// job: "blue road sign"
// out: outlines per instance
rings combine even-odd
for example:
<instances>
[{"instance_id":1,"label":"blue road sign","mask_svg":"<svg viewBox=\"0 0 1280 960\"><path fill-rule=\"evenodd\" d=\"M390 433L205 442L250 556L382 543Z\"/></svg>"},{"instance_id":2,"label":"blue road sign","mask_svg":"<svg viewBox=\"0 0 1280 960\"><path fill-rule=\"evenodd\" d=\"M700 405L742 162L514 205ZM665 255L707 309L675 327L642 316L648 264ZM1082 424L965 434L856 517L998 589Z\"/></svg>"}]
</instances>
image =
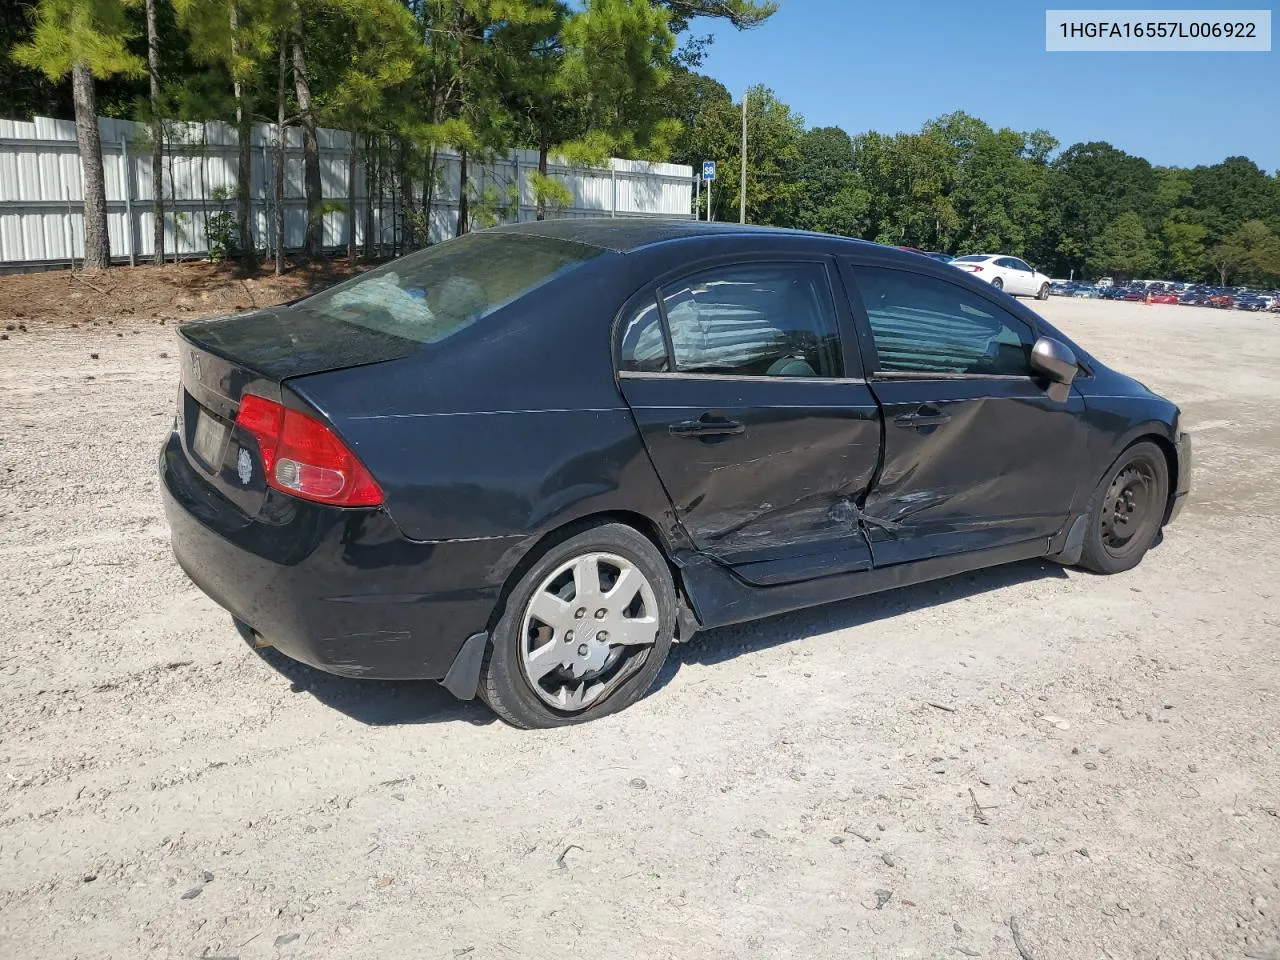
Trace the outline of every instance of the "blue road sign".
<instances>
[{"instance_id":1,"label":"blue road sign","mask_svg":"<svg viewBox=\"0 0 1280 960\"><path fill-rule=\"evenodd\" d=\"M716 161L704 161L702 165L702 179L705 181L714 181L716 178Z\"/></svg>"}]
</instances>

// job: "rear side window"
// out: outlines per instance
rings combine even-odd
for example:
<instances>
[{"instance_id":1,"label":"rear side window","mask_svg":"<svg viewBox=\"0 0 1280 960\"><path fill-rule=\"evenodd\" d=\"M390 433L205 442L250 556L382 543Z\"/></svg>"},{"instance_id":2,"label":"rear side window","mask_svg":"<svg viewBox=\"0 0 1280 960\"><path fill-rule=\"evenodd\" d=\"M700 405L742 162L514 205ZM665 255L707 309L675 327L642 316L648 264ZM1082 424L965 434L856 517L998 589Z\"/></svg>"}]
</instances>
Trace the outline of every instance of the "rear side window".
<instances>
[{"instance_id":1,"label":"rear side window","mask_svg":"<svg viewBox=\"0 0 1280 960\"><path fill-rule=\"evenodd\" d=\"M528 235L481 233L466 235L413 253L295 304L293 308L333 321L367 328L420 343L435 343L486 317L532 290L568 273L606 251L586 244Z\"/></svg>"},{"instance_id":2,"label":"rear side window","mask_svg":"<svg viewBox=\"0 0 1280 960\"><path fill-rule=\"evenodd\" d=\"M877 353L877 371L891 373L1005 376L1031 376L1030 352L1035 340L1033 331L1026 323L964 288L936 278L893 269L854 266L853 270L866 310Z\"/></svg>"},{"instance_id":3,"label":"rear side window","mask_svg":"<svg viewBox=\"0 0 1280 960\"><path fill-rule=\"evenodd\" d=\"M664 338L659 309L656 300L649 300L631 312L622 324L619 357L619 368L624 371L646 373L669 372L667 348Z\"/></svg>"},{"instance_id":4,"label":"rear side window","mask_svg":"<svg viewBox=\"0 0 1280 960\"><path fill-rule=\"evenodd\" d=\"M826 269L821 263L792 262L747 264L712 268L668 286L660 292L670 335L675 372L732 376L839 377L843 375L836 319Z\"/></svg>"}]
</instances>

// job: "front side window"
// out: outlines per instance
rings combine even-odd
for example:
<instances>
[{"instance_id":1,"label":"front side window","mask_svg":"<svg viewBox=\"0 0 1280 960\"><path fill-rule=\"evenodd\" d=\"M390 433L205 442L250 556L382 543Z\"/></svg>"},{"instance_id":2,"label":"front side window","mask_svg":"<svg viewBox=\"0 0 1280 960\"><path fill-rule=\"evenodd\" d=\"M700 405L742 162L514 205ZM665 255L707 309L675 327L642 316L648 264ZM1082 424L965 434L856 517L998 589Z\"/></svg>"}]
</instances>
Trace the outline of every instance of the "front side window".
<instances>
[{"instance_id":1,"label":"front side window","mask_svg":"<svg viewBox=\"0 0 1280 960\"><path fill-rule=\"evenodd\" d=\"M867 314L877 354L877 371L885 373L998 376L1031 376L1030 353L1036 337L1027 324L974 293L944 280L899 270L857 266L853 270Z\"/></svg>"},{"instance_id":2,"label":"front side window","mask_svg":"<svg viewBox=\"0 0 1280 960\"><path fill-rule=\"evenodd\" d=\"M839 377L843 375L836 318L825 266L819 263L793 262L748 264L713 268L665 287L661 293L673 350L675 372L735 376L803 377Z\"/></svg>"}]
</instances>

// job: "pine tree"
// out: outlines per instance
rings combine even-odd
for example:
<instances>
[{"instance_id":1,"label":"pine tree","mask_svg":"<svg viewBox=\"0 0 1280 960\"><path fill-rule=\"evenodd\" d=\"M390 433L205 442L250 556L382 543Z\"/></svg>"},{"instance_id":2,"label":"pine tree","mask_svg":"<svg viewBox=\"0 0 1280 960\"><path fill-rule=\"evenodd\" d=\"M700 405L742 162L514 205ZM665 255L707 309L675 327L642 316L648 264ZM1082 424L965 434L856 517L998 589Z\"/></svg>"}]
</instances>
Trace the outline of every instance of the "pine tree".
<instances>
[{"instance_id":1,"label":"pine tree","mask_svg":"<svg viewBox=\"0 0 1280 960\"><path fill-rule=\"evenodd\" d=\"M646 0L589 0L577 11L560 2L550 4L552 19L504 32L500 40L509 47L504 57L516 67L509 74L511 85L505 94L513 113L524 121L523 135L538 147L538 175L532 179L538 219L544 219L548 203L567 201L567 188L548 177L548 156L553 149L574 163L602 163L612 154L664 154L679 123L652 110L656 92L665 82L674 42L665 8Z\"/></svg>"},{"instance_id":2,"label":"pine tree","mask_svg":"<svg viewBox=\"0 0 1280 960\"><path fill-rule=\"evenodd\" d=\"M222 67L230 75L237 136L236 219L238 232L237 241L242 267L248 270L256 268L256 251L252 233L252 168L251 135L259 67L269 56L283 16L281 0L173 0L179 22L190 34L193 54L201 61Z\"/></svg>"},{"instance_id":3,"label":"pine tree","mask_svg":"<svg viewBox=\"0 0 1280 960\"><path fill-rule=\"evenodd\" d=\"M164 265L163 158L163 132L160 101L161 90L160 73L160 55L156 5L159 0L146 0L146 24L148 55L149 99L152 160L152 194L154 262L158 265Z\"/></svg>"},{"instance_id":4,"label":"pine tree","mask_svg":"<svg viewBox=\"0 0 1280 960\"><path fill-rule=\"evenodd\" d=\"M51 80L59 80L71 73L78 148L81 160L84 202L84 267L89 270L106 269L110 263L104 172L96 108L95 81L115 75L139 76L146 70L143 61L125 48L130 35L122 0L41 0L36 12L36 23L31 42L17 47L12 55L17 62L40 70Z\"/></svg>"}]
</instances>

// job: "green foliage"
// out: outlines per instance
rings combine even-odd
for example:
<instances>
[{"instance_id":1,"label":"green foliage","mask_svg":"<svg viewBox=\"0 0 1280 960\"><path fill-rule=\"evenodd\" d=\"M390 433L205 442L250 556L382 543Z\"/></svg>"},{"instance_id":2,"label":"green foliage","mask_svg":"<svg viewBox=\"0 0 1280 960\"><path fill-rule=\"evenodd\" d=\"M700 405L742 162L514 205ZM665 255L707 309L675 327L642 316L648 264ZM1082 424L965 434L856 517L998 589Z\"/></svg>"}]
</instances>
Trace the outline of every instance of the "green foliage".
<instances>
[{"instance_id":1,"label":"green foliage","mask_svg":"<svg viewBox=\"0 0 1280 960\"><path fill-rule=\"evenodd\" d=\"M529 183L535 195L536 200L546 209L557 209L571 204L573 200L572 191L561 181L551 176L544 175L535 171L529 174Z\"/></svg>"},{"instance_id":2,"label":"green foliage","mask_svg":"<svg viewBox=\"0 0 1280 960\"><path fill-rule=\"evenodd\" d=\"M1209 229L1199 224L1183 222L1170 217L1165 219L1161 227L1161 238L1163 245L1163 260L1167 271L1171 276L1189 279L1199 278L1207 266L1205 241Z\"/></svg>"},{"instance_id":3,"label":"green foliage","mask_svg":"<svg viewBox=\"0 0 1280 960\"><path fill-rule=\"evenodd\" d=\"M1159 223L1152 215L1156 209L1157 175L1147 161L1127 154L1105 143L1096 142L1071 146L1051 164L1048 191L1046 254L1059 264L1081 269L1092 257L1093 245L1122 213L1137 213L1145 230Z\"/></svg>"},{"instance_id":4,"label":"green foliage","mask_svg":"<svg viewBox=\"0 0 1280 960\"><path fill-rule=\"evenodd\" d=\"M285 4L268 0L172 0L179 22L190 38L190 49L200 63L221 65L233 78L246 82L252 79L259 64L270 57L276 33L287 14ZM235 14L236 30L231 28L233 10Z\"/></svg>"},{"instance_id":5,"label":"green foliage","mask_svg":"<svg viewBox=\"0 0 1280 960\"><path fill-rule=\"evenodd\" d=\"M328 125L358 132L381 128L389 113L405 124L411 119L394 102L395 93L412 78L424 53L413 16L399 0L328 0L315 4L315 12L325 14L323 28L310 31L311 49L317 64L316 77L320 84L315 94L320 103L321 120Z\"/></svg>"},{"instance_id":6,"label":"green foliage","mask_svg":"<svg viewBox=\"0 0 1280 960\"><path fill-rule=\"evenodd\" d=\"M227 202L234 197L234 191L224 187L217 187L210 191L210 198L219 204L217 211L208 215L205 220L205 231L209 262L217 263L232 259L239 254L238 243L239 225L235 217L227 208Z\"/></svg>"},{"instance_id":7,"label":"green foliage","mask_svg":"<svg viewBox=\"0 0 1280 960\"><path fill-rule=\"evenodd\" d=\"M1156 260L1140 216L1136 212L1128 211L1121 214L1103 231L1090 255L1089 267L1099 273L1108 273L1120 278L1127 279L1145 276L1155 265Z\"/></svg>"},{"instance_id":8,"label":"green foliage","mask_svg":"<svg viewBox=\"0 0 1280 960\"><path fill-rule=\"evenodd\" d=\"M206 219L206 237L209 262L218 263L236 257L238 250L236 239L238 232L238 224L232 212L223 210L209 215Z\"/></svg>"},{"instance_id":9,"label":"green foliage","mask_svg":"<svg viewBox=\"0 0 1280 960\"><path fill-rule=\"evenodd\" d=\"M115 75L140 76L146 71L145 61L128 49L127 42L134 34L126 17L124 0L41 0L36 10L35 24L29 41L15 47L12 56L17 63L39 70L50 80L59 80L68 75L77 63L84 63L94 77L100 79Z\"/></svg>"},{"instance_id":10,"label":"green foliage","mask_svg":"<svg viewBox=\"0 0 1280 960\"><path fill-rule=\"evenodd\" d=\"M0 54L0 118L27 119L38 114L48 115L52 112L64 116L70 115L72 109L69 85L48 79L41 71L23 65L10 55ZM31 8L23 4L11 2L0 4L0 51L14 51L31 42L35 26Z\"/></svg>"},{"instance_id":11,"label":"green foliage","mask_svg":"<svg viewBox=\"0 0 1280 960\"><path fill-rule=\"evenodd\" d=\"M669 9L673 28L678 32L688 29L690 20L696 17L723 18L739 29L747 29L761 25L778 10L778 2L756 2L752 0L666 0L665 6Z\"/></svg>"},{"instance_id":12,"label":"green foliage","mask_svg":"<svg viewBox=\"0 0 1280 960\"><path fill-rule=\"evenodd\" d=\"M800 146L800 159L797 171L801 189L799 214L796 225L805 229L851 236L860 236L868 230L871 196L858 176L852 139L839 127L812 128L804 134Z\"/></svg>"},{"instance_id":13,"label":"green foliage","mask_svg":"<svg viewBox=\"0 0 1280 960\"><path fill-rule=\"evenodd\" d=\"M1191 207L1204 212L1204 221L1214 237L1223 238L1251 219L1259 219L1280 226L1280 192L1277 188L1277 178L1270 177L1248 158L1231 157L1216 165L1199 167L1187 172L1191 188L1188 199Z\"/></svg>"},{"instance_id":14,"label":"green foliage","mask_svg":"<svg viewBox=\"0 0 1280 960\"><path fill-rule=\"evenodd\" d=\"M515 208L519 201L518 187L512 183L505 186L489 185L472 197L471 214L476 227L482 229L494 226L513 217Z\"/></svg>"},{"instance_id":15,"label":"green foliage","mask_svg":"<svg viewBox=\"0 0 1280 960\"><path fill-rule=\"evenodd\" d=\"M1236 279L1254 282L1263 282L1273 280L1280 276L1280 237L1263 221L1254 219L1244 222L1208 252L1208 262L1219 272L1219 280L1223 285Z\"/></svg>"},{"instance_id":16,"label":"green foliage","mask_svg":"<svg viewBox=\"0 0 1280 960\"><path fill-rule=\"evenodd\" d=\"M754 86L747 91L748 169L746 213L748 222L794 226L800 221L804 187L797 177L805 132L803 117L793 111L766 86ZM712 189L712 219L737 221L739 210L741 158L741 104L735 105L726 93L723 99L714 92L707 99L705 114L690 131L682 131L678 141L682 145L676 160L698 166L704 158L718 160L718 177Z\"/></svg>"}]
</instances>

